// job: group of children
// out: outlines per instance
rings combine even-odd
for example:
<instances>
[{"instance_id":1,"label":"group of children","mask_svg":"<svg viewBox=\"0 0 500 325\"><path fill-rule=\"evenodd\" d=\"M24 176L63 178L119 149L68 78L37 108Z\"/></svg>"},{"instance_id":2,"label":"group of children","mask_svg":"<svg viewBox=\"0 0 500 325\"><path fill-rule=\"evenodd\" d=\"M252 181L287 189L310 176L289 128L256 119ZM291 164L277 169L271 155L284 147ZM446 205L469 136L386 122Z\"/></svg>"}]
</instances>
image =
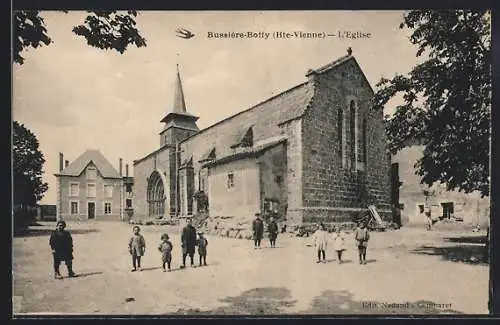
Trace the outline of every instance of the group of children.
<instances>
[{"instance_id":1,"label":"group of children","mask_svg":"<svg viewBox=\"0 0 500 325\"><path fill-rule=\"evenodd\" d=\"M320 223L317 227L317 229L313 235L314 245L317 250L317 263L326 262L326 253L329 235L324 224ZM370 237L369 232L364 223L359 223L354 235L358 249L359 261L360 264L366 264L366 251L368 242ZM342 264L342 253L346 250L345 245L345 236L338 226L336 228L333 237L333 247L337 254L338 263Z\"/></svg>"},{"instance_id":2,"label":"group of children","mask_svg":"<svg viewBox=\"0 0 500 325\"><path fill-rule=\"evenodd\" d=\"M66 224L64 221L58 221L55 231L51 234L50 243L54 259L54 270L56 279L61 279L59 268L60 263L64 261L68 269L69 278L76 276L72 269L73 251L73 244L71 234L65 230ZM146 242L144 237L140 232L140 226L133 226L133 235L130 239L128 245L129 252L132 257L132 272L142 271L141 264L141 257L145 254L146 248ZM314 240L314 245L317 249L317 263L326 262L326 253L329 235L324 224L320 223L313 236ZM359 259L359 264L366 264L366 254L367 244L370 238L369 231L363 223L359 223L355 233L355 238L358 249ZM169 238L168 234L164 233L161 237L161 242L158 247L161 257L163 272L171 271L171 266L173 245ZM193 227L192 230L192 244L198 246L199 262L199 266L207 265L206 261L208 241L204 236L203 232L198 232L198 238ZM333 237L334 249L337 253L338 263L342 263L342 253L345 251L344 234L337 226ZM191 265L193 265L194 246L190 252L183 238L183 264L181 268L185 268L185 259L188 253L191 258ZM190 221L188 225L192 227Z\"/></svg>"},{"instance_id":3,"label":"group of children","mask_svg":"<svg viewBox=\"0 0 500 325\"><path fill-rule=\"evenodd\" d=\"M130 255L131 253L133 266L132 271L134 273L137 269L142 272L141 263L141 257L145 254L146 245L144 237L140 232L140 226L134 226L133 231L133 236L130 238L128 246ZM173 245L169 238L168 234L165 233L161 235L160 242L158 249L161 255L162 268L162 272L171 271L171 266ZM199 262L199 266L207 265L206 261L208 240L204 236L203 232L199 232L196 242L196 246L198 246Z\"/></svg>"}]
</instances>

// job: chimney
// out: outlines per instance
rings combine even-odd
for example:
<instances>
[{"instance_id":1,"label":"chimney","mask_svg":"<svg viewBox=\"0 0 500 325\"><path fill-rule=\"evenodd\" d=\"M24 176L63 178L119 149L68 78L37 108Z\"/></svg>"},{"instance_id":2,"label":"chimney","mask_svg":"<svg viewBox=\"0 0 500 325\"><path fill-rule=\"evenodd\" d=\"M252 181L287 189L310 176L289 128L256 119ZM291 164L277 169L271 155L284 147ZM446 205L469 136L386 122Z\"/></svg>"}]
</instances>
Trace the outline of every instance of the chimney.
<instances>
[{"instance_id":1,"label":"chimney","mask_svg":"<svg viewBox=\"0 0 500 325\"><path fill-rule=\"evenodd\" d=\"M63 162L64 158L63 157L63 153L59 153L59 171L61 172L63 169Z\"/></svg>"},{"instance_id":2,"label":"chimney","mask_svg":"<svg viewBox=\"0 0 500 325\"><path fill-rule=\"evenodd\" d=\"M119 158L119 172L120 176L123 176L122 169L122 158Z\"/></svg>"},{"instance_id":3,"label":"chimney","mask_svg":"<svg viewBox=\"0 0 500 325\"><path fill-rule=\"evenodd\" d=\"M126 173L126 177L129 177L129 166L127 163L125 167Z\"/></svg>"},{"instance_id":4,"label":"chimney","mask_svg":"<svg viewBox=\"0 0 500 325\"><path fill-rule=\"evenodd\" d=\"M69 164L69 161L67 160L65 160L65 168L67 168Z\"/></svg>"}]
</instances>

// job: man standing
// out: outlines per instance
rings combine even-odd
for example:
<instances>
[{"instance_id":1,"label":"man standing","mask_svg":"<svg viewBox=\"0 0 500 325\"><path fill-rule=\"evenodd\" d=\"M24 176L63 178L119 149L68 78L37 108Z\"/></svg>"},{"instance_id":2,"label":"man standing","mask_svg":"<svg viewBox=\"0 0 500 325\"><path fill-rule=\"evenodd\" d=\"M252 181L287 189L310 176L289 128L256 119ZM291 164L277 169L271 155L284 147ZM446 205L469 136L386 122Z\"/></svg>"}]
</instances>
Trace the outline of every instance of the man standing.
<instances>
[{"instance_id":1,"label":"man standing","mask_svg":"<svg viewBox=\"0 0 500 325\"><path fill-rule=\"evenodd\" d=\"M181 244L183 252L183 263L181 268L185 268L185 264L187 255L189 255L192 268L194 265L194 256L197 237L196 230L192 224L192 220L190 217L188 220L188 224L183 228L181 238Z\"/></svg>"},{"instance_id":2,"label":"man standing","mask_svg":"<svg viewBox=\"0 0 500 325\"><path fill-rule=\"evenodd\" d=\"M264 230L264 226L262 221L260 217L260 213L255 213L256 218L252 224L253 235L254 241L254 249L260 248L261 238L262 240Z\"/></svg>"},{"instance_id":3,"label":"man standing","mask_svg":"<svg viewBox=\"0 0 500 325\"><path fill-rule=\"evenodd\" d=\"M56 279L62 279L59 269L61 261L64 261L67 267L69 277L74 277L76 276L72 269L73 251L73 243L71 234L65 230L66 225L65 221L59 220L56 226L56 230L52 232L49 240L49 244L52 250L53 258L53 265Z\"/></svg>"},{"instance_id":4,"label":"man standing","mask_svg":"<svg viewBox=\"0 0 500 325\"><path fill-rule=\"evenodd\" d=\"M278 226L276 222L272 216L270 219L270 220L268 228L270 242L270 246L273 248L275 247L276 241L278 234Z\"/></svg>"}]
</instances>

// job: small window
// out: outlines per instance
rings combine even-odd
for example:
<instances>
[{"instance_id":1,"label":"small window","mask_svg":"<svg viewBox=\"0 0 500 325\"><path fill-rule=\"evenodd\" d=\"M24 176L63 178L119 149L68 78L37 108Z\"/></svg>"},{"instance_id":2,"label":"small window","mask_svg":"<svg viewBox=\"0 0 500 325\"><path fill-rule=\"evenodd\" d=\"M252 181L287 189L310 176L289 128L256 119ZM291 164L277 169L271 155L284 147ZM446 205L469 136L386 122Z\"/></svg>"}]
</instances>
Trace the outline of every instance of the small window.
<instances>
[{"instance_id":1,"label":"small window","mask_svg":"<svg viewBox=\"0 0 500 325\"><path fill-rule=\"evenodd\" d=\"M202 178L200 180L200 191L205 191L205 180L206 179Z\"/></svg>"},{"instance_id":2,"label":"small window","mask_svg":"<svg viewBox=\"0 0 500 325\"><path fill-rule=\"evenodd\" d=\"M233 188L234 186L234 175L233 173L229 173L228 176L227 180L227 184L228 188Z\"/></svg>"},{"instance_id":3,"label":"small window","mask_svg":"<svg viewBox=\"0 0 500 325\"><path fill-rule=\"evenodd\" d=\"M279 185L281 185L283 181L283 177L281 175L277 175L275 178L275 182Z\"/></svg>"},{"instance_id":4,"label":"small window","mask_svg":"<svg viewBox=\"0 0 500 325\"><path fill-rule=\"evenodd\" d=\"M70 196L79 196L79 184L77 183L71 183L70 186Z\"/></svg>"},{"instance_id":5,"label":"small window","mask_svg":"<svg viewBox=\"0 0 500 325\"><path fill-rule=\"evenodd\" d=\"M96 184L87 184L87 197L92 197L92 198L96 197Z\"/></svg>"},{"instance_id":6,"label":"small window","mask_svg":"<svg viewBox=\"0 0 500 325\"><path fill-rule=\"evenodd\" d=\"M71 214L73 215L77 215L79 212L79 208L78 201L73 201L69 204L71 204Z\"/></svg>"},{"instance_id":7,"label":"small window","mask_svg":"<svg viewBox=\"0 0 500 325\"><path fill-rule=\"evenodd\" d=\"M97 178L97 170L95 168L91 167L88 167L86 171L87 180L96 180Z\"/></svg>"},{"instance_id":8,"label":"small window","mask_svg":"<svg viewBox=\"0 0 500 325\"><path fill-rule=\"evenodd\" d=\"M107 202L106 202L104 206L104 213L108 215L111 214L111 203Z\"/></svg>"},{"instance_id":9,"label":"small window","mask_svg":"<svg viewBox=\"0 0 500 325\"><path fill-rule=\"evenodd\" d=\"M420 214L423 214L424 212L424 206L423 204L419 204L418 206L418 210Z\"/></svg>"},{"instance_id":10,"label":"small window","mask_svg":"<svg viewBox=\"0 0 500 325\"><path fill-rule=\"evenodd\" d=\"M132 185L130 184L126 184L126 191L127 193L131 193L132 191Z\"/></svg>"},{"instance_id":11,"label":"small window","mask_svg":"<svg viewBox=\"0 0 500 325\"><path fill-rule=\"evenodd\" d=\"M111 185L104 185L104 193L106 198L112 198L113 194L113 186Z\"/></svg>"},{"instance_id":12,"label":"small window","mask_svg":"<svg viewBox=\"0 0 500 325\"><path fill-rule=\"evenodd\" d=\"M126 208L131 208L132 206L132 200L130 199L126 199Z\"/></svg>"}]
</instances>

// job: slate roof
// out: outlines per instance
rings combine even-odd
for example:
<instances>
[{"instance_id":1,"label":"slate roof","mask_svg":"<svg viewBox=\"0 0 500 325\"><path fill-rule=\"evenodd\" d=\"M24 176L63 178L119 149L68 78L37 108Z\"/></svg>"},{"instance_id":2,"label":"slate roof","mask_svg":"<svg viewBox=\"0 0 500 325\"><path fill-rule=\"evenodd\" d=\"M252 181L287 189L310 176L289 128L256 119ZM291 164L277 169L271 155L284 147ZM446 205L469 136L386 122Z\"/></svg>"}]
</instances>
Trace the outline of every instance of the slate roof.
<instances>
[{"instance_id":1,"label":"slate roof","mask_svg":"<svg viewBox=\"0 0 500 325\"><path fill-rule=\"evenodd\" d=\"M87 150L64 169L58 173L54 174L56 176L73 176L78 177L85 169L91 162L95 165L97 169L103 178L115 178L120 179L122 178L113 166L109 162L99 150Z\"/></svg>"}]
</instances>

